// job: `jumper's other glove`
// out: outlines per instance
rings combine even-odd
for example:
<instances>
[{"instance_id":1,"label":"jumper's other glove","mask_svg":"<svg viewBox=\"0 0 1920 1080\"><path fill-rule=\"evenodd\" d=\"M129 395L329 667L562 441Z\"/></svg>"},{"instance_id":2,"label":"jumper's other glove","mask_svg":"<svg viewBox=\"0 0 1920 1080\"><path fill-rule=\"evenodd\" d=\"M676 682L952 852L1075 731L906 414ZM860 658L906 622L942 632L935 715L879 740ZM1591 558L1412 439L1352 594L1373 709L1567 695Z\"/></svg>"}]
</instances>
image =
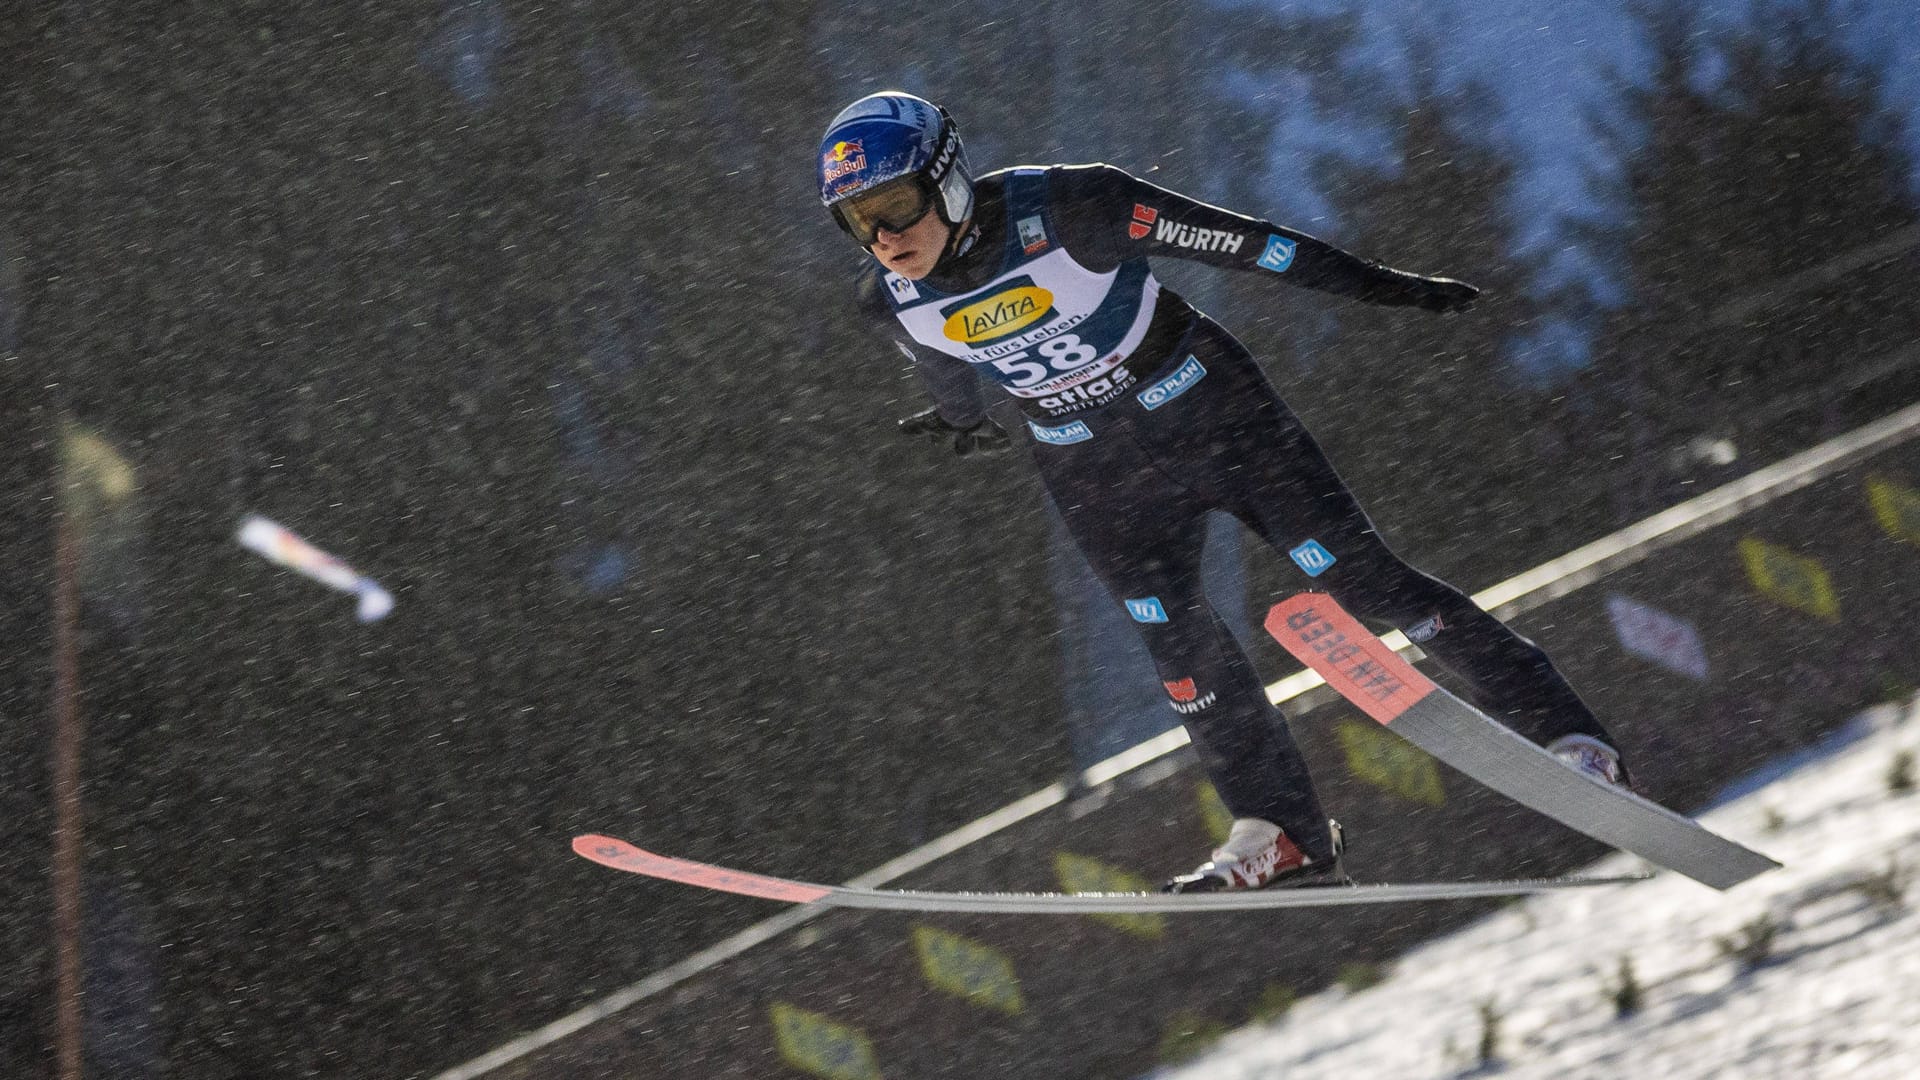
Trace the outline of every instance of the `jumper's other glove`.
<instances>
[{"instance_id":1,"label":"jumper's other glove","mask_svg":"<svg viewBox=\"0 0 1920 1080\"><path fill-rule=\"evenodd\" d=\"M1438 313L1466 312L1472 308L1481 290L1469 284L1448 278L1433 278L1426 281L1426 285L1417 301L1417 305L1426 310Z\"/></svg>"},{"instance_id":2,"label":"jumper's other glove","mask_svg":"<svg viewBox=\"0 0 1920 1080\"><path fill-rule=\"evenodd\" d=\"M950 441L955 455L964 456L975 452L992 453L1004 450L1011 444L1006 432L989 417L984 417L974 425L964 428L953 425L940 416L937 408L929 408L899 421L899 432L910 437L925 436L934 442Z\"/></svg>"}]
</instances>

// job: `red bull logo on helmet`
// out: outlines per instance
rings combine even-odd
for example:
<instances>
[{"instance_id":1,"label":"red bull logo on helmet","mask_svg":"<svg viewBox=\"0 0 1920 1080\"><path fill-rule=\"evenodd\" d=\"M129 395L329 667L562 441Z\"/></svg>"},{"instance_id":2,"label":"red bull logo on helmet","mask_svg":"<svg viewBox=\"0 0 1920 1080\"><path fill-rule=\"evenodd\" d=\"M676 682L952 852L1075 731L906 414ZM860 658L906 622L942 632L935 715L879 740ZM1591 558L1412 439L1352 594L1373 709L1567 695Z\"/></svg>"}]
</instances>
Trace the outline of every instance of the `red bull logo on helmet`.
<instances>
[{"instance_id":1,"label":"red bull logo on helmet","mask_svg":"<svg viewBox=\"0 0 1920 1080\"><path fill-rule=\"evenodd\" d=\"M823 181L830 183L865 169L867 164L865 159L861 140L836 141L822 157Z\"/></svg>"}]
</instances>

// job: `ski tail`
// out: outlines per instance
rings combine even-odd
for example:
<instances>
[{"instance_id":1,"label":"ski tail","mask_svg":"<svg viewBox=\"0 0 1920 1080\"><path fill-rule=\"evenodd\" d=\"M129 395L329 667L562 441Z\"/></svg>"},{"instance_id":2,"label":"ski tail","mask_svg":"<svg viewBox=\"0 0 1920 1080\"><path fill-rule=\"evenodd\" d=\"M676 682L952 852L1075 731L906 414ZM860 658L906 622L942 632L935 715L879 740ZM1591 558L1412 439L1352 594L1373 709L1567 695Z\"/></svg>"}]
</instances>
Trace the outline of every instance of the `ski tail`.
<instances>
[{"instance_id":1,"label":"ski tail","mask_svg":"<svg viewBox=\"0 0 1920 1080\"><path fill-rule=\"evenodd\" d=\"M1580 774L1543 748L1431 682L1325 593L1306 592L1275 605L1264 623L1270 634L1351 703L1422 750L1488 788L1587 835L1681 873L1714 888L1725 889L1779 866L1774 860L1709 831L1692 820L1632 792Z\"/></svg>"}]
</instances>

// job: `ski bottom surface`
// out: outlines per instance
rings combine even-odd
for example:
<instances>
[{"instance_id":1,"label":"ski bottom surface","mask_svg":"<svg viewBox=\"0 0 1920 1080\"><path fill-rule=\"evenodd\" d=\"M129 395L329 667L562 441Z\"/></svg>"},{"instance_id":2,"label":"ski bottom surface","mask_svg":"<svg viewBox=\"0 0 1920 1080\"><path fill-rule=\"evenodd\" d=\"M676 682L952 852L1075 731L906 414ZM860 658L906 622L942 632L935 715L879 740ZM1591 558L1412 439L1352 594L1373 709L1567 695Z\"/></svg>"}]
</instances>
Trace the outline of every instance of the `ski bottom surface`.
<instances>
[{"instance_id":1,"label":"ski bottom surface","mask_svg":"<svg viewBox=\"0 0 1920 1080\"><path fill-rule=\"evenodd\" d=\"M1553 890L1625 884L1646 879L1646 875L1392 884L1336 885L1188 894L1120 893L931 892L820 885L752 873L655 854L613 837L589 834L576 837L571 844L575 853L603 866L698 887L773 900L852 908L933 912L973 912L1019 914L1130 914L1252 910L1466 899L1520 895Z\"/></svg>"},{"instance_id":2,"label":"ski bottom surface","mask_svg":"<svg viewBox=\"0 0 1920 1080\"><path fill-rule=\"evenodd\" d=\"M1581 774L1549 752L1434 684L1324 593L1300 593L1272 607L1265 624L1270 634L1357 708L1424 751L1490 789L1589 836L1718 889L1726 889L1779 866L1775 860L1701 827L1697 822L1627 790Z\"/></svg>"}]
</instances>

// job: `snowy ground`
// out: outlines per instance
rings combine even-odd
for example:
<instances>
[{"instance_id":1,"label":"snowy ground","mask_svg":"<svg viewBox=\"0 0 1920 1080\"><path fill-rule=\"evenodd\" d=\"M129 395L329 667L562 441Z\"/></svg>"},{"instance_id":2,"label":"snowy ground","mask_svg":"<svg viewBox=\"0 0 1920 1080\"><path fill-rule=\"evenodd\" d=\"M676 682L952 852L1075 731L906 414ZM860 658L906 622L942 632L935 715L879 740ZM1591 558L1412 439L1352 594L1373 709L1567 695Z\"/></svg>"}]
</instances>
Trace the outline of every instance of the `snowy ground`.
<instances>
[{"instance_id":1,"label":"snowy ground","mask_svg":"<svg viewBox=\"0 0 1920 1080\"><path fill-rule=\"evenodd\" d=\"M1907 1080L1920 1076L1920 915L1920 882L1896 900L1884 890L1892 864L1896 886L1920 860L1920 793L1891 794L1889 776L1898 753L1920 749L1920 702L1871 710L1826 743L1825 752L1803 755L1771 781L1704 814L1704 823L1782 860L1785 866L1722 895L1669 873L1632 885L1535 897L1402 957L1381 984L1352 994L1338 989L1300 1001L1280 1020L1230 1034L1200 1059L1153 1074L1153 1080L1309 1080L1316 1077L1375 1080L1460 1076L1539 1077ZM1614 1005L1623 957L1631 964L1640 1008L1621 1017ZM1735 953L1771 928L1767 959L1749 967ZM1593 866L1595 874L1642 869L1640 861L1620 855ZM1497 1027L1490 1063L1480 1057L1488 1002Z\"/></svg>"}]
</instances>

